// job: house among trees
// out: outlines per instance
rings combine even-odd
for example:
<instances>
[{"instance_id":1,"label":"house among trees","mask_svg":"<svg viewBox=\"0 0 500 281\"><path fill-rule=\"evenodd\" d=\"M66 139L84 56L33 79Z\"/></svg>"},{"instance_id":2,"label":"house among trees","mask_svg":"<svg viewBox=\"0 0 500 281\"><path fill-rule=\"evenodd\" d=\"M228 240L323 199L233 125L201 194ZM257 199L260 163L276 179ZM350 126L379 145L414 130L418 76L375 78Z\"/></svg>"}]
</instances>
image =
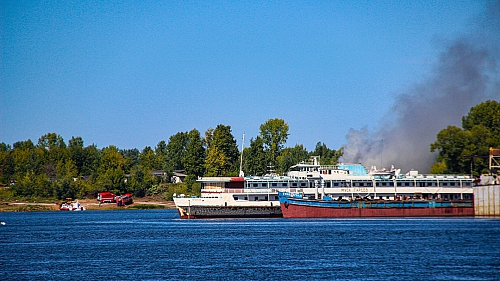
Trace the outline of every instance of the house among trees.
<instances>
[{"instance_id":1,"label":"house among trees","mask_svg":"<svg viewBox=\"0 0 500 281\"><path fill-rule=\"evenodd\" d=\"M185 170L174 170L172 174L173 174L170 180L173 183L183 183L185 178L187 175L185 174ZM150 174L154 177L160 177L164 179L165 179L168 177L168 173L166 171L162 170L153 170Z\"/></svg>"},{"instance_id":2,"label":"house among trees","mask_svg":"<svg viewBox=\"0 0 500 281\"><path fill-rule=\"evenodd\" d=\"M185 170L174 170L173 175L171 178L171 182L174 183L180 183L184 182L185 179L187 175L185 174Z\"/></svg>"},{"instance_id":3,"label":"house among trees","mask_svg":"<svg viewBox=\"0 0 500 281\"><path fill-rule=\"evenodd\" d=\"M166 178L167 176L167 172L163 170L153 170L151 173L151 174L153 177L157 177Z\"/></svg>"}]
</instances>

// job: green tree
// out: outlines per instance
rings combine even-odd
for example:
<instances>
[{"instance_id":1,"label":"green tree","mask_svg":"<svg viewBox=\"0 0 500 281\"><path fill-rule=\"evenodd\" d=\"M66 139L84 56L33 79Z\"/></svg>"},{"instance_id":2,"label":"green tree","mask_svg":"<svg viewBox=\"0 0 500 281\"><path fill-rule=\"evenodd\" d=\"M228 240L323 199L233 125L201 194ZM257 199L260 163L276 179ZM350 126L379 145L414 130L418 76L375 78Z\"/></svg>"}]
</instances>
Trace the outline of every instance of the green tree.
<instances>
[{"instance_id":1,"label":"green tree","mask_svg":"<svg viewBox=\"0 0 500 281\"><path fill-rule=\"evenodd\" d=\"M206 170L206 176L228 176L227 172L228 162L225 155L219 150L217 146L213 146L208 149L205 166Z\"/></svg>"},{"instance_id":2,"label":"green tree","mask_svg":"<svg viewBox=\"0 0 500 281\"><path fill-rule=\"evenodd\" d=\"M183 159L185 170L188 175L194 175L196 178L203 175L205 171L205 166L204 168L205 160L205 148L203 147L203 143L202 139L198 130L194 129L188 133L186 147L186 152Z\"/></svg>"},{"instance_id":3,"label":"green tree","mask_svg":"<svg viewBox=\"0 0 500 281\"><path fill-rule=\"evenodd\" d=\"M186 150L186 146L188 139L188 134L185 132L180 132L170 137L166 149L166 155L165 155L167 163L166 167L168 171L181 170L185 169L183 161Z\"/></svg>"},{"instance_id":4,"label":"green tree","mask_svg":"<svg viewBox=\"0 0 500 281\"><path fill-rule=\"evenodd\" d=\"M54 196L50 181L47 178L45 174L41 174L37 175L32 171L28 171L18 179L16 184L11 188L16 196L30 198L34 199L39 198L49 198Z\"/></svg>"},{"instance_id":5,"label":"green tree","mask_svg":"<svg viewBox=\"0 0 500 281\"><path fill-rule=\"evenodd\" d=\"M43 171L43 153L40 149L38 151L31 140L15 142L13 146L13 151L12 155L14 163L14 176L17 178L23 177L28 171L31 171L37 175Z\"/></svg>"},{"instance_id":6,"label":"green tree","mask_svg":"<svg viewBox=\"0 0 500 281\"><path fill-rule=\"evenodd\" d=\"M315 149L311 154L310 152L310 156L320 156L320 163L323 165L334 165L338 163L338 159L341 155L338 151L331 149L328 148L325 143L318 142L316 145Z\"/></svg>"},{"instance_id":7,"label":"green tree","mask_svg":"<svg viewBox=\"0 0 500 281\"><path fill-rule=\"evenodd\" d=\"M167 151L168 151L166 142L163 140L161 140L157 145L155 148L156 164L157 169L164 170L168 170L167 167Z\"/></svg>"},{"instance_id":8,"label":"green tree","mask_svg":"<svg viewBox=\"0 0 500 281\"><path fill-rule=\"evenodd\" d=\"M66 148L66 144L61 136L55 133L49 133L39 138L37 148L42 152L43 156L43 166L46 174L49 179L54 179L57 173L57 163L60 161L66 162L69 157L69 153Z\"/></svg>"},{"instance_id":9,"label":"green tree","mask_svg":"<svg viewBox=\"0 0 500 281\"><path fill-rule=\"evenodd\" d=\"M69 198L76 198L80 192L79 187L76 183L78 174L78 170L72 159L65 162L59 161L57 165L57 172L56 176L58 179L58 181L54 183L56 192L56 196L60 199Z\"/></svg>"},{"instance_id":10,"label":"green tree","mask_svg":"<svg viewBox=\"0 0 500 281\"><path fill-rule=\"evenodd\" d=\"M111 191L119 193L125 192L125 174L123 170L124 159L122 154L119 151L117 147L113 146L109 146L102 149L102 155L99 168L98 169L98 182L100 186L104 187L106 191Z\"/></svg>"},{"instance_id":11,"label":"green tree","mask_svg":"<svg viewBox=\"0 0 500 281\"><path fill-rule=\"evenodd\" d=\"M297 145L292 148L287 148L283 149L277 159L277 173L282 174L288 171L290 167L296 164L309 158L309 154L307 150L301 145Z\"/></svg>"},{"instance_id":12,"label":"green tree","mask_svg":"<svg viewBox=\"0 0 500 281\"><path fill-rule=\"evenodd\" d=\"M146 146L141 153L139 157L139 162L140 164L146 171L151 172L153 171L155 167L156 159L155 154L151 147L147 146Z\"/></svg>"},{"instance_id":13,"label":"green tree","mask_svg":"<svg viewBox=\"0 0 500 281\"><path fill-rule=\"evenodd\" d=\"M0 185L8 185L10 184L10 180L14 174L15 172L15 165L13 155L13 151L10 145L6 144L2 142L1 144L0 142Z\"/></svg>"},{"instance_id":14,"label":"green tree","mask_svg":"<svg viewBox=\"0 0 500 281\"><path fill-rule=\"evenodd\" d=\"M448 173L456 173L460 172L464 170L462 157L464 149L466 148L468 143L468 139L467 132L458 127L454 126L449 126L445 129L440 131L437 136L437 140L431 146L431 152L434 152L435 150L439 150L439 154L436 160L439 162L444 162L446 165Z\"/></svg>"},{"instance_id":15,"label":"green tree","mask_svg":"<svg viewBox=\"0 0 500 281\"><path fill-rule=\"evenodd\" d=\"M210 128L206 130L205 135L203 139L204 145L207 150L211 145L213 138L213 133L214 129L212 128Z\"/></svg>"},{"instance_id":16,"label":"green tree","mask_svg":"<svg viewBox=\"0 0 500 281\"><path fill-rule=\"evenodd\" d=\"M39 138L38 142L38 146L47 150L52 150L58 148L66 148L66 144L61 136L55 133L49 133Z\"/></svg>"},{"instance_id":17,"label":"green tree","mask_svg":"<svg viewBox=\"0 0 500 281\"><path fill-rule=\"evenodd\" d=\"M100 165L101 153L101 152L94 143L92 145L85 147L83 153L84 151L84 159L82 167L80 173L83 176L90 176L97 177L99 165Z\"/></svg>"},{"instance_id":18,"label":"green tree","mask_svg":"<svg viewBox=\"0 0 500 281\"><path fill-rule=\"evenodd\" d=\"M462 117L462 126L464 130L471 130L474 126L478 125L482 125L490 130L493 135L500 136L500 103L496 101L492 100L488 100L477 105L471 108L469 112L466 116Z\"/></svg>"},{"instance_id":19,"label":"green tree","mask_svg":"<svg viewBox=\"0 0 500 281\"><path fill-rule=\"evenodd\" d=\"M85 160L84 149L84 143L82 138L80 137L73 137L69 140L68 144L69 158L72 160L76 167L79 175L82 175L82 171Z\"/></svg>"},{"instance_id":20,"label":"green tree","mask_svg":"<svg viewBox=\"0 0 500 281\"><path fill-rule=\"evenodd\" d=\"M250 138L250 146L244 149L243 154L243 164L244 168L243 170L246 174L253 175L263 175L267 173L267 162L268 164L267 156L264 150L264 143L263 139L258 135L255 140Z\"/></svg>"},{"instance_id":21,"label":"green tree","mask_svg":"<svg viewBox=\"0 0 500 281\"><path fill-rule=\"evenodd\" d=\"M3 142L1 142L0 145L0 152L8 152L12 150L12 147L10 145Z\"/></svg>"},{"instance_id":22,"label":"green tree","mask_svg":"<svg viewBox=\"0 0 500 281\"><path fill-rule=\"evenodd\" d=\"M445 174L447 170L446 163L442 162L435 162L431 167L430 169L430 173L433 174Z\"/></svg>"},{"instance_id":23,"label":"green tree","mask_svg":"<svg viewBox=\"0 0 500 281\"><path fill-rule=\"evenodd\" d=\"M131 173L131 172L139 163L140 151L136 148L132 148L134 149L125 149L120 151L124 158L124 169L125 173Z\"/></svg>"},{"instance_id":24,"label":"green tree","mask_svg":"<svg viewBox=\"0 0 500 281\"><path fill-rule=\"evenodd\" d=\"M237 145L233 135L232 135L230 126L219 124L213 131L213 135L210 137L211 139L210 145L207 150L207 159L205 165L207 175L216 176L237 176L239 169L239 153Z\"/></svg>"},{"instance_id":25,"label":"green tree","mask_svg":"<svg viewBox=\"0 0 500 281\"><path fill-rule=\"evenodd\" d=\"M260 135L264 142L264 147L268 156L269 165L276 167L277 165L277 158L284 147L288 138L289 134L288 133L289 127L287 123L285 123L283 119L276 118L274 119L270 119L260 126Z\"/></svg>"},{"instance_id":26,"label":"green tree","mask_svg":"<svg viewBox=\"0 0 500 281\"><path fill-rule=\"evenodd\" d=\"M442 171L443 167L446 167L445 173L468 173L472 172L476 176L482 173L488 172L488 162L487 158L490 147L500 147L500 104L496 101L486 101L471 108L470 112L462 118L462 128L454 126L449 126L438 133L436 141L430 145L431 152L438 151L438 155L436 159L436 163L433 167L438 171Z\"/></svg>"}]
</instances>

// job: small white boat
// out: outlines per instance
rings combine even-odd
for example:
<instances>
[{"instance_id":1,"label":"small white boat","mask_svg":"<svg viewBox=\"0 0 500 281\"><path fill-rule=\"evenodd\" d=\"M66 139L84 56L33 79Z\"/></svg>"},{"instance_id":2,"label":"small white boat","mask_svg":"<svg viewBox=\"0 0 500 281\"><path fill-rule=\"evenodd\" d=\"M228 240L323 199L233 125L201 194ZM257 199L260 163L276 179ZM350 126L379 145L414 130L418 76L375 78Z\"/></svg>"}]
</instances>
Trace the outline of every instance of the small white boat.
<instances>
[{"instance_id":1,"label":"small white boat","mask_svg":"<svg viewBox=\"0 0 500 281\"><path fill-rule=\"evenodd\" d=\"M83 211L87 209L77 201L78 202L64 203L60 206L60 210L67 211Z\"/></svg>"}]
</instances>

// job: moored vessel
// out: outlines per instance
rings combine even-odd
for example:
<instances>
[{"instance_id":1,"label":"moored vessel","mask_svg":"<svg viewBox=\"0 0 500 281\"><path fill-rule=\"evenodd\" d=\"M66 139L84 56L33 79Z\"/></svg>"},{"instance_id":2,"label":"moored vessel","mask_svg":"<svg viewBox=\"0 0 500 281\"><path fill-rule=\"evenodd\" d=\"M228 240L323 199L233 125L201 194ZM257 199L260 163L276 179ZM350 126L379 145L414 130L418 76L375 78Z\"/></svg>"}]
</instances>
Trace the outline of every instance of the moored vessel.
<instances>
[{"instance_id":1,"label":"moored vessel","mask_svg":"<svg viewBox=\"0 0 500 281\"><path fill-rule=\"evenodd\" d=\"M297 194L293 195L285 193L280 193L280 200L282 208L283 217L288 218L329 218L352 217L422 217L445 216L474 216L474 209L472 200L453 200L449 201L433 200L378 200L370 201L366 200L354 201L342 200L338 201L326 196L322 199L309 199Z\"/></svg>"},{"instance_id":2,"label":"moored vessel","mask_svg":"<svg viewBox=\"0 0 500 281\"><path fill-rule=\"evenodd\" d=\"M400 217L423 216L474 216L473 197L473 179L464 175L423 175L414 170L402 175L399 169L378 170L374 167L368 172L361 164L340 164L332 166L315 166L309 178L315 182L315 188L300 190L293 192L281 192L279 196L282 213L285 218L315 218L338 217Z\"/></svg>"},{"instance_id":3,"label":"moored vessel","mask_svg":"<svg viewBox=\"0 0 500 281\"><path fill-rule=\"evenodd\" d=\"M201 182L202 188L200 197L180 195L174 195L173 200L182 219L206 218L242 218L282 217L278 196L278 191L290 191L289 186L298 181L287 176L277 176L271 175L259 177L254 176L240 177L202 177L197 181ZM302 180L305 184L308 180Z\"/></svg>"},{"instance_id":4,"label":"moored vessel","mask_svg":"<svg viewBox=\"0 0 500 281\"><path fill-rule=\"evenodd\" d=\"M285 176L274 175L237 177L202 177L198 179L202 186L201 197L174 195L174 201L181 218L223 218L246 217L344 217L369 216L466 216L473 215L472 195L473 179L464 175L423 175L414 170L402 175L400 170L393 167L389 170L372 167L369 171L361 164L320 165L317 157L308 162L303 162L293 166Z\"/></svg>"},{"instance_id":5,"label":"moored vessel","mask_svg":"<svg viewBox=\"0 0 500 281\"><path fill-rule=\"evenodd\" d=\"M59 209L62 211L83 211L87 209L77 201L75 202L69 202L63 203L61 204Z\"/></svg>"}]
</instances>

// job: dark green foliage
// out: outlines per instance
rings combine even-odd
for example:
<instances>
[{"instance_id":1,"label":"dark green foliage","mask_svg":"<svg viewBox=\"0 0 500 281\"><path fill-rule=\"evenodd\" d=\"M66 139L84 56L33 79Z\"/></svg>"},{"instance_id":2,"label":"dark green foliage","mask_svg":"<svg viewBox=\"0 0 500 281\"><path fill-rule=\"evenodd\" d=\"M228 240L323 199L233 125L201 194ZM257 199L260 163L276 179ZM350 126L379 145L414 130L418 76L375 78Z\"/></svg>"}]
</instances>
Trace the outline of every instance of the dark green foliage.
<instances>
[{"instance_id":1,"label":"dark green foliage","mask_svg":"<svg viewBox=\"0 0 500 281\"><path fill-rule=\"evenodd\" d=\"M278 165L277 161L277 157L279 156L281 151L284 147L288 138L288 133L289 127L287 123L282 119L276 118L274 119L270 119L260 126L260 136L263 140L264 146L267 156L269 162L269 166L274 167Z\"/></svg>"},{"instance_id":2,"label":"dark green foliage","mask_svg":"<svg viewBox=\"0 0 500 281\"><path fill-rule=\"evenodd\" d=\"M205 149L203 146L203 142L199 132L195 128L188 133L188 136L186 146L186 151L182 162L184 163L185 170L188 175L193 175L197 177L203 175L205 171L205 167L204 167L206 155L205 154Z\"/></svg>"},{"instance_id":3,"label":"dark green foliage","mask_svg":"<svg viewBox=\"0 0 500 281\"><path fill-rule=\"evenodd\" d=\"M0 152L4 152L4 153L12 150L11 146L10 145L3 142L1 143L0 144Z\"/></svg>"},{"instance_id":4,"label":"dark green foliage","mask_svg":"<svg viewBox=\"0 0 500 281\"><path fill-rule=\"evenodd\" d=\"M329 149L324 143L318 142L316 145L315 149L311 154L311 156L319 156L320 158L320 163L323 165L332 165L337 164L338 160L338 158L342 155L341 151L337 151L332 149Z\"/></svg>"},{"instance_id":5,"label":"dark green foliage","mask_svg":"<svg viewBox=\"0 0 500 281\"><path fill-rule=\"evenodd\" d=\"M206 138L210 144L207 150L207 154L205 163L206 173L207 176L234 176L238 175L239 167L239 151L235 140L231 132L231 127L220 124L213 130L211 135L206 134Z\"/></svg>"},{"instance_id":6,"label":"dark green foliage","mask_svg":"<svg viewBox=\"0 0 500 281\"><path fill-rule=\"evenodd\" d=\"M280 155L279 155L277 161L278 164L277 169L278 174L282 174L289 170L290 167L302 161L309 159L309 154L305 148L301 145L296 145L295 147L291 148L286 148L282 150Z\"/></svg>"},{"instance_id":7,"label":"dark green foliage","mask_svg":"<svg viewBox=\"0 0 500 281\"><path fill-rule=\"evenodd\" d=\"M269 171L267 166L269 162L267 159L266 153L264 149L264 144L263 139L258 135L255 140L250 138L250 147L244 149L243 156L243 170L245 174L252 175L264 175Z\"/></svg>"},{"instance_id":8,"label":"dark green foliage","mask_svg":"<svg viewBox=\"0 0 500 281\"><path fill-rule=\"evenodd\" d=\"M500 148L500 104L496 101L486 101L471 108L470 112L462 118L462 128L454 126L449 126L438 133L436 141L430 145L431 152L438 151L439 153L436 162L433 166L433 172L456 173L466 174L471 173L477 176L483 173L488 173L488 163L489 147Z\"/></svg>"},{"instance_id":9,"label":"dark green foliage","mask_svg":"<svg viewBox=\"0 0 500 281\"><path fill-rule=\"evenodd\" d=\"M166 170L172 171L175 170L183 170L185 169L183 161L184 156L186 152L186 146L188 139L188 133L184 132L180 132L170 137L169 141L166 147L165 159L166 163Z\"/></svg>"},{"instance_id":10,"label":"dark green foliage","mask_svg":"<svg viewBox=\"0 0 500 281\"><path fill-rule=\"evenodd\" d=\"M167 165L168 165L167 160L168 159L167 154L168 151L166 142L163 140L159 142L155 148L156 161L156 165L157 169L162 170L168 170Z\"/></svg>"},{"instance_id":11,"label":"dark green foliage","mask_svg":"<svg viewBox=\"0 0 500 281\"><path fill-rule=\"evenodd\" d=\"M139 162L140 151L136 148L135 147L134 149L128 149L122 150L120 151L124 158L124 169L125 173L130 173L133 167L135 167Z\"/></svg>"},{"instance_id":12,"label":"dark green foliage","mask_svg":"<svg viewBox=\"0 0 500 281\"><path fill-rule=\"evenodd\" d=\"M84 145L83 139L80 137L73 137L69 140L68 149L69 153L69 157L74 163L75 164L78 171L78 175L82 173L83 167L85 162Z\"/></svg>"},{"instance_id":13,"label":"dark green foliage","mask_svg":"<svg viewBox=\"0 0 500 281\"><path fill-rule=\"evenodd\" d=\"M12 198L53 198L62 199L71 198L75 199L84 197L95 198L98 192L109 191L119 194L129 192L138 197L159 195L171 200L174 193L196 195L200 195L201 185L197 180L199 176L237 176L240 169L240 152L230 126L220 124L214 129L208 129L202 139L199 131L195 129L188 132L180 132L170 137L168 143L160 140L154 150L148 146L141 151L136 148L121 150L113 145L99 149L95 144L84 146L83 137L72 137L66 144L61 136L55 133L49 133L41 136L36 145L30 140L15 142L12 146L0 142L0 187L9 187L2 190ZM327 164L337 160L338 154L319 142L314 152L307 152L301 144L291 148L284 148L288 134L288 125L281 119L272 119L261 125L261 135L250 141L250 147L244 150L243 169L247 175L261 175L271 172L284 173L293 165L313 155L321 155L322 162ZM174 170L184 170L186 175L185 182L177 184L170 183Z\"/></svg>"}]
</instances>

